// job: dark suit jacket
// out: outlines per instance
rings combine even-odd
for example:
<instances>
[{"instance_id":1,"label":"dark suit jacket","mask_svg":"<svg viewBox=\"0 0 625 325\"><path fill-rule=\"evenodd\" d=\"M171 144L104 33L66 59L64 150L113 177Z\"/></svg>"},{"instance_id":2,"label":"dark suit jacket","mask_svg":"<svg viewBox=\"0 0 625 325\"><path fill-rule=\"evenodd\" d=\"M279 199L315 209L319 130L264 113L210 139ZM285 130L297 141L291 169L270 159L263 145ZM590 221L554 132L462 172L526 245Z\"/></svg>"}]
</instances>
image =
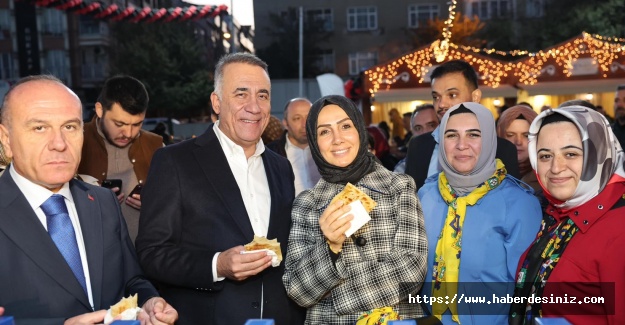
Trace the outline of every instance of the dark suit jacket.
<instances>
[{"instance_id":1,"label":"dark suit jacket","mask_svg":"<svg viewBox=\"0 0 625 325\"><path fill-rule=\"evenodd\" d=\"M424 184L426 179L430 161L435 148L436 142L432 135L432 131L412 138L409 145L406 161L406 173L414 178L417 188L417 192ZM521 177L518 164L516 147L509 141L502 138L498 137L497 142L496 158L499 158L504 164L508 174L520 179Z\"/></svg>"},{"instance_id":2,"label":"dark suit jacket","mask_svg":"<svg viewBox=\"0 0 625 325\"><path fill-rule=\"evenodd\" d=\"M88 299L63 257L24 196L17 186L8 170L0 178L0 305L6 308L5 314L16 318L18 324L54 325L63 324L65 319L84 313L92 312ZM116 198L110 190L90 185L76 180L71 180L70 187L79 219L84 239L88 263L95 310L107 309L124 297L138 292L140 306L148 299L158 295L152 284L143 277Z\"/></svg>"},{"instance_id":3,"label":"dark suit jacket","mask_svg":"<svg viewBox=\"0 0 625 325\"><path fill-rule=\"evenodd\" d=\"M286 158L287 158L286 147L285 148L286 144L287 131L285 131L282 136L277 139L266 145L267 148L273 151Z\"/></svg>"},{"instance_id":4,"label":"dark suit jacket","mask_svg":"<svg viewBox=\"0 0 625 325\"><path fill-rule=\"evenodd\" d=\"M277 268L270 267L259 274L240 282L227 279L213 283L212 272L212 261L214 254L252 241L254 233L237 184L211 124L206 132L199 137L160 149L155 153L146 184L142 192L142 206L136 246L141 265L149 277L158 282L161 295L180 312L178 325L191 324L244 324L247 319L261 317L261 302L264 308L263 317L276 319L276 324L300 324L301 310L287 296L281 280L284 270L284 262ZM278 238L284 257L287 253L287 244L291 221L291 208L294 197L294 177L289 161L270 150L265 150L262 156L271 194L271 206L268 239Z\"/></svg>"}]
</instances>

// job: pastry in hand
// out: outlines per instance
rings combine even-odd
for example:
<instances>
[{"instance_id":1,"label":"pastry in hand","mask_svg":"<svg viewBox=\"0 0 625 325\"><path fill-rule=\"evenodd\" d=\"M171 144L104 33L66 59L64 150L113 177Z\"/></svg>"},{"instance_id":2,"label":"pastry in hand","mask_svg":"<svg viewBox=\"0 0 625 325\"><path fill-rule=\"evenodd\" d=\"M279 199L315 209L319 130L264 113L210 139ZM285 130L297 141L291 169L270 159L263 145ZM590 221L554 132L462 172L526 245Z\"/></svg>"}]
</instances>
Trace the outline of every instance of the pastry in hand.
<instances>
[{"instance_id":1,"label":"pastry in hand","mask_svg":"<svg viewBox=\"0 0 625 325\"><path fill-rule=\"evenodd\" d=\"M343 200L344 205L348 205L357 200L360 200L365 209L368 213L375 208L377 204L374 200L365 193L352 184L351 183L347 183L344 189L340 192L332 199L331 204L338 200Z\"/></svg>"},{"instance_id":2,"label":"pastry in hand","mask_svg":"<svg viewBox=\"0 0 625 325\"><path fill-rule=\"evenodd\" d=\"M109 324L115 320L136 320L137 316L141 310L138 306L138 298L136 294L127 298L122 298L119 302L112 306L111 306L106 315L104 321L105 324Z\"/></svg>"},{"instance_id":3,"label":"pastry in hand","mask_svg":"<svg viewBox=\"0 0 625 325\"><path fill-rule=\"evenodd\" d=\"M281 251L280 243L275 239L270 240L264 237L255 235L253 241L245 245L244 244L245 252L244 253L253 251L264 250L264 249L268 250L268 255L272 255L272 266L276 267L279 265L283 258Z\"/></svg>"}]
</instances>

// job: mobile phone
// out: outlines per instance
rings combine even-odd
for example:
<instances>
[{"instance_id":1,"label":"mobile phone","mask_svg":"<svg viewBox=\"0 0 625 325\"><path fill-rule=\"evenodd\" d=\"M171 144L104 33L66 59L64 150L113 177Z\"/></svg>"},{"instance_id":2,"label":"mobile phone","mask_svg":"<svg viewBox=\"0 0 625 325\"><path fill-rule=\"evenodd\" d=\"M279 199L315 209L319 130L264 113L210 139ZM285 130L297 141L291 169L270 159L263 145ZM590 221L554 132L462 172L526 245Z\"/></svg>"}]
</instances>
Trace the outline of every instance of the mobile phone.
<instances>
[{"instance_id":1,"label":"mobile phone","mask_svg":"<svg viewBox=\"0 0 625 325\"><path fill-rule=\"evenodd\" d=\"M132 197L135 194L139 194L140 196L142 188L142 184L137 184L128 196Z\"/></svg>"},{"instance_id":2,"label":"mobile phone","mask_svg":"<svg viewBox=\"0 0 625 325\"><path fill-rule=\"evenodd\" d=\"M122 184L122 180L120 179L106 179L102 181L102 185L100 186L111 189L117 187L118 189L119 190L114 193L118 196L121 192Z\"/></svg>"}]
</instances>

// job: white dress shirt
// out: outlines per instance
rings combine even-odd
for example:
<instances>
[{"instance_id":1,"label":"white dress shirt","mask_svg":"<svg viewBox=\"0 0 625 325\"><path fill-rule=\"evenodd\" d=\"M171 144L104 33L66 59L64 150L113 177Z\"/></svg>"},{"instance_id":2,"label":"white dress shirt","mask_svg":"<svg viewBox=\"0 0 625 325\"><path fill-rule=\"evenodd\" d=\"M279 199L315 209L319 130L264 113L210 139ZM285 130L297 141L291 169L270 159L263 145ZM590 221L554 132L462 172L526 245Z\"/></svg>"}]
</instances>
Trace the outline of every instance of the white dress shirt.
<instances>
[{"instance_id":1,"label":"white dress shirt","mask_svg":"<svg viewBox=\"0 0 625 325\"><path fill-rule=\"evenodd\" d=\"M265 149L262 139L257 143L255 153L247 159L243 148L235 143L224 134L219 128L219 120L212 126L215 133L239 188L250 222L256 236L267 236L270 216L271 200L271 195L265 170L261 155ZM218 277L216 265L219 253L216 253L212 260L213 280L220 281L224 279L223 277Z\"/></svg>"},{"instance_id":2,"label":"white dress shirt","mask_svg":"<svg viewBox=\"0 0 625 325\"><path fill-rule=\"evenodd\" d=\"M54 194L58 194L63 196L74 230L83 268L89 301L93 310L93 296L90 281L90 277L84 241L79 220L72 195L69 187L69 183L65 183L61 189L56 193L54 193L43 187L30 181L16 172L12 163L10 169L10 174L13 179L20 190L24 195L34 211L47 233L47 219L45 214L41 208L41 205Z\"/></svg>"},{"instance_id":3,"label":"white dress shirt","mask_svg":"<svg viewBox=\"0 0 625 325\"><path fill-rule=\"evenodd\" d=\"M309 146L303 149L291 143L288 136L286 136L286 140L285 149L287 157L293 169L295 179L294 183L295 187L295 197L304 190L309 189L315 186L321 177L312 156Z\"/></svg>"}]
</instances>

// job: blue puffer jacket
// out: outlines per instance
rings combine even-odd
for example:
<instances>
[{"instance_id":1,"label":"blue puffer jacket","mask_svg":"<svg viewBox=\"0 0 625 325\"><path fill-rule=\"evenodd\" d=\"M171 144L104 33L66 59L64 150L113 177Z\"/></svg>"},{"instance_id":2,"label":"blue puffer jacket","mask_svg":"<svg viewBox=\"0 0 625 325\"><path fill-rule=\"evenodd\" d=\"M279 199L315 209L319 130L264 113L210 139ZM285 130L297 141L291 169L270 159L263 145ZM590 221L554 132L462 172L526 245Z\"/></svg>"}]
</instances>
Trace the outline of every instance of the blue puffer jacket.
<instances>
[{"instance_id":1,"label":"blue puffer jacket","mask_svg":"<svg viewBox=\"0 0 625 325\"><path fill-rule=\"evenodd\" d=\"M507 175L502 184L483 197L473 206L468 206L463 227L461 257L459 275L459 284L457 298L461 325L480 324L507 324L509 303L494 303L493 295L506 298L506 294L513 295L515 274L520 257L535 237L539 228L541 219L541 208L531 189L525 189L516 178ZM432 291L432 268L437 242L449 208L438 191L438 181L427 183L417 192L423 209L428 245L428 268L421 295L430 296ZM463 300L469 297L485 297L482 303L468 303ZM452 321L449 310L443 317L443 324L458 324ZM431 305L427 304L427 310L431 313Z\"/></svg>"}]
</instances>

